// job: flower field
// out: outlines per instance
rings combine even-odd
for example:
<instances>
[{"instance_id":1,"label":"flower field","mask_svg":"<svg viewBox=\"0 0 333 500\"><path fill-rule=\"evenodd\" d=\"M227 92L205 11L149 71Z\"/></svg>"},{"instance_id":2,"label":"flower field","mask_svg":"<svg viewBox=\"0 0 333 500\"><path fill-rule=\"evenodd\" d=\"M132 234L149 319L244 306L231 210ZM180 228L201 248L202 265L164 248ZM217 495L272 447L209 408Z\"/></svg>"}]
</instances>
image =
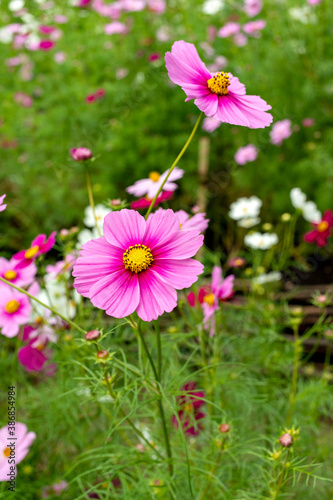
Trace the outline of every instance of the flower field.
<instances>
[{"instance_id":1,"label":"flower field","mask_svg":"<svg viewBox=\"0 0 333 500\"><path fill-rule=\"evenodd\" d=\"M38 499L205 500L331 500L333 496L333 205L332 196L333 174L332 67L333 6L329 0L11 0L0 2L0 152L0 367L1 389L0 448L0 498Z\"/></svg>"}]
</instances>

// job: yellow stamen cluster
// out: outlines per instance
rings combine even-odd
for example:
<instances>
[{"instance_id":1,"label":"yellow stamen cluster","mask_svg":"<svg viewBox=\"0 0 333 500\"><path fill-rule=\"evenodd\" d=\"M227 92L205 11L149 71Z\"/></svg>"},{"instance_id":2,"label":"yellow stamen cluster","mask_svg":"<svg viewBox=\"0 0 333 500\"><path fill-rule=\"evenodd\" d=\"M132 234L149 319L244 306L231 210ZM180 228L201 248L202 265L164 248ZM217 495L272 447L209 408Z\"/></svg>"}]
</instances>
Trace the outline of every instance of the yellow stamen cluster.
<instances>
[{"instance_id":1,"label":"yellow stamen cluster","mask_svg":"<svg viewBox=\"0 0 333 500\"><path fill-rule=\"evenodd\" d=\"M125 268L135 273L139 273L145 270L150 267L153 261L154 260L150 249L144 245L139 245L138 244L129 247L124 253L123 256L123 261Z\"/></svg>"},{"instance_id":2,"label":"yellow stamen cluster","mask_svg":"<svg viewBox=\"0 0 333 500\"><path fill-rule=\"evenodd\" d=\"M160 176L161 175L157 172L155 171L151 171L149 175L149 179L153 181L153 182L157 182L159 180Z\"/></svg>"},{"instance_id":3,"label":"yellow stamen cluster","mask_svg":"<svg viewBox=\"0 0 333 500\"><path fill-rule=\"evenodd\" d=\"M3 455L7 458L9 458L11 451L12 450L8 447L6 447L3 451Z\"/></svg>"},{"instance_id":4,"label":"yellow stamen cluster","mask_svg":"<svg viewBox=\"0 0 333 500\"><path fill-rule=\"evenodd\" d=\"M12 300L8 302L5 307L5 311L10 314L17 312L20 307L20 303L16 300Z\"/></svg>"},{"instance_id":5,"label":"yellow stamen cluster","mask_svg":"<svg viewBox=\"0 0 333 500\"><path fill-rule=\"evenodd\" d=\"M37 254L39 250L39 246L37 245L36 245L26 250L24 256L26 259L31 259Z\"/></svg>"},{"instance_id":6,"label":"yellow stamen cluster","mask_svg":"<svg viewBox=\"0 0 333 500\"><path fill-rule=\"evenodd\" d=\"M17 272L13 271L14 270L10 270L5 272L4 277L6 280L10 281L14 280L17 276Z\"/></svg>"},{"instance_id":7,"label":"yellow stamen cluster","mask_svg":"<svg viewBox=\"0 0 333 500\"><path fill-rule=\"evenodd\" d=\"M213 293L209 294L208 294L204 296L203 301L207 303L211 308L214 304L215 297Z\"/></svg>"},{"instance_id":8,"label":"yellow stamen cluster","mask_svg":"<svg viewBox=\"0 0 333 500\"><path fill-rule=\"evenodd\" d=\"M327 221L322 221L318 224L317 229L319 232L323 232L326 231L329 225Z\"/></svg>"},{"instance_id":9,"label":"yellow stamen cluster","mask_svg":"<svg viewBox=\"0 0 333 500\"><path fill-rule=\"evenodd\" d=\"M227 95L229 91L228 88L230 84L229 77L228 73L222 72L220 72L215 76L208 80L207 83L210 90L214 93L221 96L226 95Z\"/></svg>"}]
</instances>

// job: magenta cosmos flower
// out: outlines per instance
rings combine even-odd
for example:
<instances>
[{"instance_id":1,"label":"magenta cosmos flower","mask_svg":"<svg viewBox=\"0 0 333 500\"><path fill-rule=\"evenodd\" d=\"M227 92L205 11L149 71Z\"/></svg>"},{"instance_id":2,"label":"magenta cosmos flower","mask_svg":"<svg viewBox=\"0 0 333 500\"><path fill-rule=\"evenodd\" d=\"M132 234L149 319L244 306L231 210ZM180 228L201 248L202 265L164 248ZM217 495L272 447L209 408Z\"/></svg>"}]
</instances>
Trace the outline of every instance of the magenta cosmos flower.
<instances>
[{"instance_id":1,"label":"magenta cosmos flower","mask_svg":"<svg viewBox=\"0 0 333 500\"><path fill-rule=\"evenodd\" d=\"M6 196L6 194L5 194L1 196L0 197L0 212L4 211L6 209L7 205L5 204L3 204L3 202Z\"/></svg>"},{"instance_id":2,"label":"magenta cosmos flower","mask_svg":"<svg viewBox=\"0 0 333 500\"><path fill-rule=\"evenodd\" d=\"M15 336L18 334L20 326L25 324L29 319L31 311L31 306L27 296L14 290L6 285L0 285L0 326L2 334L10 338Z\"/></svg>"},{"instance_id":3,"label":"magenta cosmos flower","mask_svg":"<svg viewBox=\"0 0 333 500\"><path fill-rule=\"evenodd\" d=\"M17 473L16 465L22 461L28 453L31 446L36 437L35 432L28 432L26 425L17 421L15 424L15 435L10 435L7 425L0 429L0 481L9 481L9 475L12 470L15 477ZM13 443L15 443L15 456L14 465L9 463L13 448ZM10 468L14 466L14 470ZM14 441L12 437L16 438Z\"/></svg>"},{"instance_id":4,"label":"magenta cosmos flower","mask_svg":"<svg viewBox=\"0 0 333 500\"><path fill-rule=\"evenodd\" d=\"M327 245L328 241L327 241L330 236L332 232L333 224L333 213L331 210L327 210L324 215L322 219L319 223L311 223L314 229L304 235L304 240L308 243L316 243L318 246L323 247Z\"/></svg>"},{"instance_id":5,"label":"magenta cosmos flower","mask_svg":"<svg viewBox=\"0 0 333 500\"><path fill-rule=\"evenodd\" d=\"M177 397L177 402L179 407L178 416L184 431L187 435L197 436L202 429L201 420L206 416L201 410L202 406L206 403L201 399L205 398L205 393L202 391L196 391L196 382L188 382L182 389L186 394ZM179 426L178 419L174 415L172 418L172 423L177 429Z\"/></svg>"},{"instance_id":6,"label":"magenta cosmos flower","mask_svg":"<svg viewBox=\"0 0 333 500\"><path fill-rule=\"evenodd\" d=\"M144 197L132 202L131 204L131 208L136 210L145 209L149 208L151 203L153 199L147 198L149 197ZM162 191L156 200L154 204L154 207L158 206L159 204L167 201L171 199L173 195L173 191Z\"/></svg>"},{"instance_id":7,"label":"magenta cosmos flower","mask_svg":"<svg viewBox=\"0 0 333 500\"><path fill-rule=\"evenodd\" d=\"M85 147L77 147L79 148L74 148L70 149L70 154L74 161L84 161L89 159L92 158L93 154L91 150Z\"/></svg>"},{"instance_id":8,"label":"magenta cosmos flower","mask_svg":"<svg viewBox=\"0 0 333 500\"><path fill-rule=\"evenodd\" d=\"M172 210L151 214L146 221L138 212L124 209L118 212L111 212L104 218L103 237L90 241L83 246L73 270L74 286L81 295L88 297L95 306L106 311L108 315L118 318L126 317L135 311L143 321L151 321L163 313L172 311L177 306L177 295L176 291L191 286L203 270L203 265L192 258L203 244L203 236L197 231L179 231L179 218Z\"/></svg>"},{"instance_id":9,"label":"magenta cosmos flower","mask_svg":"<svg viewBox=\"0 0 333 500\"><path fill-rule=\"evenodd\" d=\"M149 199L153 199L156 195L168 174L169 169L162 174L157 173L159 172L154 171L150 173L147 179L143 179L135 182L135 184L127 188L126 191L131 194L137 197L145 196L146 195ZM178 180L184 176L184 170L175 167L168 178L167 182L163 185L163 191L175 191L178 187L174 181Z\"/></svg>"},{"instance_id":10,"label":"magenta cosmos flower","mask_svg":"<svg viewBox=\"0 0 333 500\"><path fill-rule=\"evenodd\" d=\"M215 74L210 73L200 58L194 45L183 41L178 41L173 44L171 52L167 52L165 56L166 65L170 79L175 83L181 86L187 96L186 102L193 99L197 107L208 116L230 124L246 126L250 128L263 128L270 125L273 119L272 115L265 112L272 108L265 101L258 96L246 95L245 86L235 77L231 73L222 72Z\"/></svg>"},{"instance_id":11,"label":"magenta cosmos flower","mask_svg":"<svg viewBox=\"0 0 333 500\"><path fill-rule=\"evenodd\" d=\"M29 265L41 255L48 252L53 246L55 241L56 230L50 234L48 239L45 234L40 234L33 240L29 249L21 251L13 255L13 259L19 260L17 267L25 267Z\"/></svg>"},{"instance_id":12,"label":"magenta cosmos flower","mask_svg":"<svg viewBox=\"0 0 333 500\"><path fill-rule=\"evenodd\" d=\"M8 260L0 256L0 276L10 282L19 287L23 287L31 285L34 280L37 270L37 269L34 263L32 263L24 268L18 267L18 261L14 259Z\"/></svg>"}]
</instances>

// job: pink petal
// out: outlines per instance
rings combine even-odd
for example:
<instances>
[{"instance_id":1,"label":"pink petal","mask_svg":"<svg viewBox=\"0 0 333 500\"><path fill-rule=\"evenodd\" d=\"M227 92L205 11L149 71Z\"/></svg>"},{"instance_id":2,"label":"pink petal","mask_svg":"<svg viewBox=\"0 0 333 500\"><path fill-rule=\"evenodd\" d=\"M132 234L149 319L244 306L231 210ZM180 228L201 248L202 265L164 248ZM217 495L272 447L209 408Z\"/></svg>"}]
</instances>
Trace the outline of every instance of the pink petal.
<instances>
[{"instance_id":1,"label":"pink petal","mask_svg":"<svg viewBox=\"0 0 333 500\"><path fill-rule=\"evenodd\" d=\"M190 287L193 283L197 281L197 276L203 272L204 266L199 262L193 259L188 259L180 261L175 260L155 259L151 269L153 269L159 276L162 281L179 290Z\"/></svg>"},{"instance_id":2,"label":"pink petal","mask_svg":"<svg viewBox=\"0 0 333 500\"><path fill-rule=\"evenodd\" d=\"M182 41L178 41L173 44L171 52L166 52L165 57L166 65L170 79L175 83L181 86L188 84L200 84L204 86L206 85L207 80L211 78L211 75L204 64L201 60L194 45Z\"/></svg>"},{"instance_id":3,"label":"pink petal","mask_svg":"<svg viewBox=\"0 0 333 500\"><path fill-rule=\"evenodd\" d=\"M170 240L176 236L179 230L180 225L179 220L177 216L172 210L168 209L169 210L162 210L152 214L149 216L146 225L146 231L142 243L147 246L153 251L156 247L162 245Z\"/></svg>"},{"instance_id":4,"label":"pink petal","mask_svg":"<svg viewBox=\"0 0 333 500\"><path fill-rule=\"evenodd\" d=\"M180 260L189 258L194 256L202 245L204 239L203 235L197 234L193 231L180 231L172 240L164 245L154 248L154 258L159 259L173 259Z\"/></svg>"},{"instance_id":5,"label":"pink petal","mask_svg":"<svg viewBox=\"0 0 333 500\"><path fill-rule=\"evenodd\" d=\"M177 294L174 288L165 283L162 282L152 268L149 268L146 272L139 273L140 293L140 301L136 311L140 318L145 321L152 321L165 312L170 312L177 306Z\"/></svg>"},{"instance_id":6,"label":"pink petal","mask_svg":"<svg viewBox=\"0 0 333 500\"><path fill-rule=\"evenodd\" d=\"M132 210L124 209L118 212L112 212L106 215L105 220L104 218L103 232L106 239L110 244L125 250L130 246L137 244L141 244L145 233L146 225L144 218L137 212Z\"/></svg>"},{"instance_id":7,"label":"pink petal","mask_svg":"<svg viewBox=\"0 0 333 500\"><path fill-rule=\"evenodd\" d=\"M197 98L194 102L197 107L202 111L204 112L206 116L210 117L214 115L215 115L216 112L218 107L219 100L217 95L212 93L210 93L210 94L204 97Z\"/></svg>"}]
</instances>

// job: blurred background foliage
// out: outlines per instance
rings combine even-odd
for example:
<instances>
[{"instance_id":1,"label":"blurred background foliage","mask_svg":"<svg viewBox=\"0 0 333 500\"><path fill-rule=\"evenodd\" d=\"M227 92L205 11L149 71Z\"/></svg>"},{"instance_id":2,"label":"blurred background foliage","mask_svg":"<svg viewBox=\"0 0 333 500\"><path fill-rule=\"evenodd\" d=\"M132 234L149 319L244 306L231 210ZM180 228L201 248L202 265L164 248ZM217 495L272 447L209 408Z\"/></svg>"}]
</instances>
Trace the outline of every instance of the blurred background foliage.
<instances>
[{"instance_id":1,"label":"blurred background foliage","mask_svg":"<svg viewBox=\"0 0 333 500\"><path fill-rule=\"evenodd\" d=\"M255 130L224 124L210 136L208 215L214 222L215 242L222 238L229 204L240 196L256 195L264 199L264 220L274 222L284 212L291 212L289 190L297 185L324 210L330 207L333 178L333 64L333 4L325 0L314 9L307 6L306 0L265 1L263 10L258 17L266 20L267 25L259 38L249 37L247 45L238 48L231 38L215 38L211 45L215 51L209 56L201 42L207 42L209 26L219 28L230 20L244 24L250 20L235 2L226 2L222 10L213 16L204 14L200 0L170 0L165 13L159 16L147 10L129 13L120 18L130 27L127 34L106 35L103 29L108 20L90 9L80 9L63 0L44 11L36 1L25 2L29 12L41 23L56 26L53 20L55 14L66 14L69 22L57 26L64 32L51 51L15 50L11 44L0 43L0 141L1 147L0 194L7 193L8 208L1 220L2 247L6 253L26 246L37 233L78 225L82 227L83 209L88 203L83 169L71 160L68 149L81 145L91 147L97 159L90 167L96 203L112 198L126 198L125 188L153 170L162 172L169 167L185 142L200 112L192 102L184 103L185 95L181 88L171 85L164 63L164 55L176 40L182 39L195 44L203 60L208 64L221 55L227 58L226 70L238 76L249 94L258 94L271 105L274 121L289 118L295 131L279 148L269 142L269 129ZM207 133L200 130L180 165L186 172L171 207L188 209L196 203L198 187L198 139ZM255 163L239 166L234 161L235 151L251 142L261 150ZM32 79L22 81L19 67L8 67L7 60L24 52L33 65ZM18 22L3 1L0 6L0 25ZM32 107L22 107L13 99L17 92L24 92L33 98ZM105 96L96 102L86 103L85 97L101 88L105 90ZM313 10L297 20L289 11L303 8ZM304 128L301 121L308 116L316 121L312 128ZM61 51L67 58L62 64L55 63L54 54ZM162 43L156 35L162 27L170 38ZM149 57L155 53L161 57L151 62Z\"/></svg>"}]
</instances>

